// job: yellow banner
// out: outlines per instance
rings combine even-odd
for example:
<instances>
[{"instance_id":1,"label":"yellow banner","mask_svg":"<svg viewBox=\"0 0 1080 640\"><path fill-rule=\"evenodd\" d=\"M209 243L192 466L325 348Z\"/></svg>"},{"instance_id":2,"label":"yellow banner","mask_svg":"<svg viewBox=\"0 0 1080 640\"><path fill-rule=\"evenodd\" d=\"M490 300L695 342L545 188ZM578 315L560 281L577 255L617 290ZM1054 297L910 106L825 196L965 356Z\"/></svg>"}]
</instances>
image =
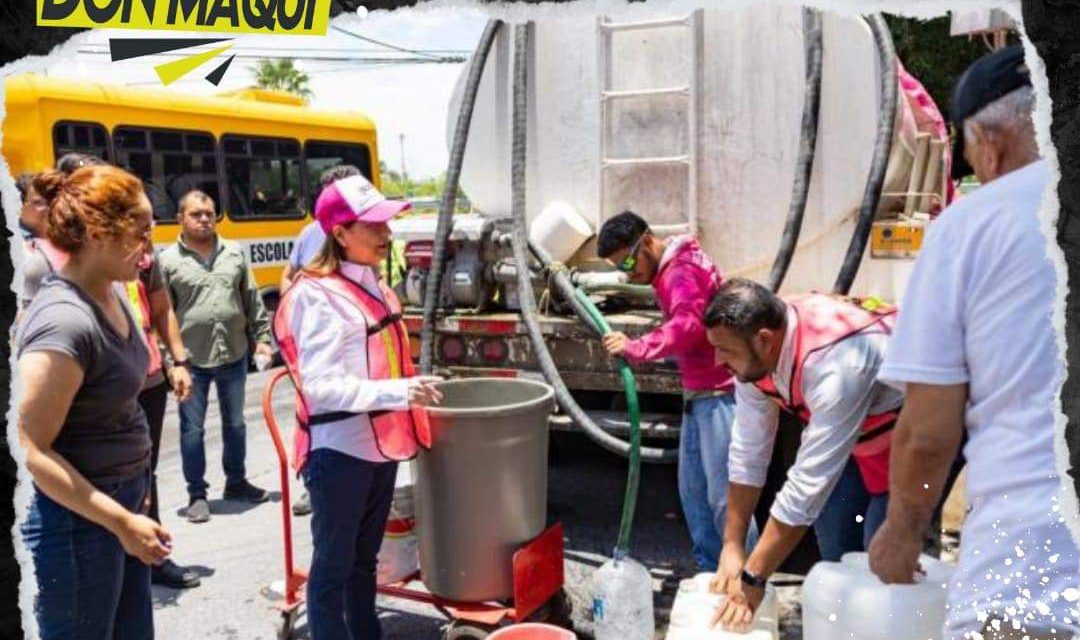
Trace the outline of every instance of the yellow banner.
<instances>
[{"instance_id":1,"label":"yellow banner","mask_svg":"<svg viewBox=\"0 0 1080 640\"><path fill-rule=\"evenodd\" d=\"M193 31L225 33L269 33L295 35L325 35L328 25L331 0L37 0L37 24L41 26Z\"/></svg>"}]
</instances>

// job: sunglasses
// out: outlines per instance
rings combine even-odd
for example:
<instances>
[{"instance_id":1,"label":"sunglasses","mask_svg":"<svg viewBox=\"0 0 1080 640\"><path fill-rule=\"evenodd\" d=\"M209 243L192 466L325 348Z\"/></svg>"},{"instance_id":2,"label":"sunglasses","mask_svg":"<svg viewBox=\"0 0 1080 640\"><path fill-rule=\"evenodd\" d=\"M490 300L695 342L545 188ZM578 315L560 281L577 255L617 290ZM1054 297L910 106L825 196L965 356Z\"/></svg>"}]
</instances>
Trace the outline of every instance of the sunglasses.
<instances>
[{"instance_id":1,"label":"sunglasses","mask_svg":"<svg viewBox=\"0 0 1080 640\"><path fill-rule=\"evenodd\" d=\"M638 260L637 256L642 241L646 234L644 231L636 241L625 258L616 265L617 270L624 273L631 273L635 268Z\"/></svg>"}]
</instances>

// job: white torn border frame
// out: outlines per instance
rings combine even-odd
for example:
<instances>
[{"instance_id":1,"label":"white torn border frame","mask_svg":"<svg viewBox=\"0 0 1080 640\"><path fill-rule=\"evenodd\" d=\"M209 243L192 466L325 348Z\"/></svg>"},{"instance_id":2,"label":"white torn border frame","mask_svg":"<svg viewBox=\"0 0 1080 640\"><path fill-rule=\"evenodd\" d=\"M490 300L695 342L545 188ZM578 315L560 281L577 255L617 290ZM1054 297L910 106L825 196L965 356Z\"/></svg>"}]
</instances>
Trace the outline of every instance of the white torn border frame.
<instances>
[{"instance_id":1,"label":"white torn border frame","mask_svg":"<svg viewBox=\"0 0 1080 640\"><path fill-rule=\"evenodd\" d=\"M1058 474L1062 481L1059 505L1074 540L1080 547L1080 501L1067 473L1068 451L1065 435L1067 419L1062 410L1060 391L1066 369L1065 301L1068 291L1067 270L1062 249L1057 245L1055 230L1059 207L1057 188L1060 172L1057 154L1050 137L1051 109L1044 63L1025 35L1023 42L1037 98L1034 120L1039 148L1057 178L1047 188L1040 211L1041 226L1047 241L1047 254L1053 263L1057 279L1057 294L1053 311L1053 323L1058 339L1060 364L1062 372L1054 407L1056 436L1055 447ZM538 5L512 4L482 4L470 1L432 0L416 7L398 10L422 12L465 8L508 21L539 20L552 15L594 17L602 13L615 13L632 18L644 18L662 11L686 12L715 4L701 0L659 0L630 4L621 0L580 0L564 4L546 3ZM1020 1L973 0L966 2L942 2L927 0L797 2L778 0L791 5L807 5L844 15L864 15L875 11L925 19L939 17L952 10L969 11L994 8L1005 10L1023 28ZM23 452L18 444L16 410L21 388L17 379L14 352L11 359L11 405L7 410L9 447L18 467L18 484L15 495L16 523L10 534L18 541L18 527L27 512L32 490ZM21 268L25 251L17 233L18 191L5 159L0 156L0 190L8 228L12 231L11 254L15 267L12 288L17 294L21 292ZM0 123L4 116L3 76L37 70L71 56L84 37L77 35L45 56L30 56L0 67ZM28 638L38 637L37 624L32 612L37 584L30 555L23 545L15 544L22 577L19 602L23 615L23 628ZM725 6L735 9L760 4L755 0L726 0ZM343 14L336 21L355 20L354 16Z\"/></svg>"}]
</instances>

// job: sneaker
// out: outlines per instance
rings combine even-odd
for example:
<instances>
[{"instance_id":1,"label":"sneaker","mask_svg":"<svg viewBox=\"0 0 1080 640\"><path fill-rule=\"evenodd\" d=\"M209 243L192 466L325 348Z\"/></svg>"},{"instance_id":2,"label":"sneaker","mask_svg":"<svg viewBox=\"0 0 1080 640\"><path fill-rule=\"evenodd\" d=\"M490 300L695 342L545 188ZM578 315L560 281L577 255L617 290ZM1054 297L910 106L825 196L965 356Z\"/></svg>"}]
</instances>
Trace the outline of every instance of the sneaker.
<instances>
[{"instance_id":1,"label":"sneaker","mask_svg":"<svg viewBox=\"0 0 1080 640\"><path fill-rule=\"evenodd\" d=\"M309 493L305 490L300 497L300 498L295 501L292 507L293 514L296 516L305 516L311 514L312 510Z\"/></svg>"},{"instance_id":2,"label":"sneaker","mask_svg":"<svg viewBox=\"0 0 1080 640\"><path fill-rule=\"evenodd\" d=\"M195 498L191 500L187 509L187 518L189 522L196 523L201 523L209 521L210 517L210 509L209 504L205 498Z\"/></svg>"},{"instance_id":3,"label":"sneaker","mask_svg":"<svg viewBox=\"0 0 1080 640\"><path fill-rule=\"evenodd\" d=\"M167 559L161 565L153 566L151 572L151 583L175 589L193 588L199 586L201 582L197 574L191 571L179 566L172 561Z\"/></svg>"},{"instance_id":4,"label":"sneaker","mask_svg":"<svg viewBox=\"0 0 1080 640\"><path fill-rule=\"evenodd\" d=\"M231 485L227 485L224 492L224 499L242 501L253 503L261 503L269 500L269 494L264 490L251 484L246 479Z\"/></svg>"}]
</instances>

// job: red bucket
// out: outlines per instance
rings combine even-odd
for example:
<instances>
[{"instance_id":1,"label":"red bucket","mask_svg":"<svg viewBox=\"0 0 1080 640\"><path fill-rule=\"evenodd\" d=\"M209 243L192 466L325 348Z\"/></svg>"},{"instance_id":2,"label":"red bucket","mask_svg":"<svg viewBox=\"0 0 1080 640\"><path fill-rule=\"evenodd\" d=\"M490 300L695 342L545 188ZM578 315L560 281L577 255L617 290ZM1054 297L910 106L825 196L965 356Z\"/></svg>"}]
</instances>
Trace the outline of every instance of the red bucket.
<instances>
[{"instance_id":1,"label":"red bucket","mask_svg":"<svg viewBox=\"0 0 1080 640\"><path fill-rule=\"evenodd\" d=\"M576 640L577 636L572 632L562 628L550 625L535 623L526 623L508 626L489 635L487 640Z\"/></svg>"}]
</instances>

